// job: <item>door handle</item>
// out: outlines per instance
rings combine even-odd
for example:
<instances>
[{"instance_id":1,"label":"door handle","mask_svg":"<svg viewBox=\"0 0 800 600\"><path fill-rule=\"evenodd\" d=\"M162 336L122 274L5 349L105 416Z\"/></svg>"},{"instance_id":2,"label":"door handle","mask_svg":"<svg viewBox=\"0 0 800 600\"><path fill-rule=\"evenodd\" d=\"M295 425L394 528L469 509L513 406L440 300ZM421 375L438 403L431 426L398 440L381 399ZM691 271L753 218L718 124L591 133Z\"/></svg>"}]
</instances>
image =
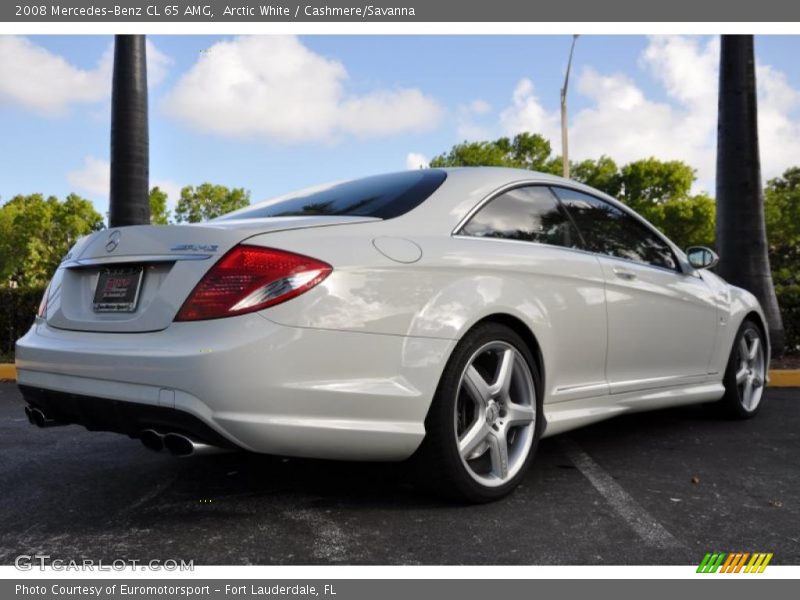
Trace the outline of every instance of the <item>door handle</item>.
<instances>
[{"instance_id":1,"label":"door handle","mask_svg":"<svg viewBox=\"0 0 800 600\"><path fill-rule=\"evenodd\" d=\"M618 268L614 268L613 271L618 278L628 281L636 280L636 274L630 271L623 269Z\"/></svg>"}]
</instances>

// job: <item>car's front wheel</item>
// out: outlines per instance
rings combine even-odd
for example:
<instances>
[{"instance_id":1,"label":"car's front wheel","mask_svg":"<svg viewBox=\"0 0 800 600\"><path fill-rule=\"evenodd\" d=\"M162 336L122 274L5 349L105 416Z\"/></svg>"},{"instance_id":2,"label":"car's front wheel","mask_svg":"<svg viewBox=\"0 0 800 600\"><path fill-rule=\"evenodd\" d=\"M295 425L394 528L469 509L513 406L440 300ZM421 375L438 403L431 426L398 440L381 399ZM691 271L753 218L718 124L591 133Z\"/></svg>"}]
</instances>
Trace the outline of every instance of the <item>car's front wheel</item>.
<instances>
[{"instance_id":1,"label":"car's front wheel","mask_svg":"<svg viewBox=\"0 0 800 600\"><path fill-rule=\"evenodd\" d=\"M735 339L724 377L725 394L717 406L726 416L741 419L753 418L761 407L767 372L765 338L759 328L751 319L746 319L742 324Z\"/></svg>"},{"instance_id":2,"label":"car's front wheel","mask_svg":"<svg viewBox=\"0 0 800 600\"><path fill-rule=\"evenodd\" d=\"M496 323L484 323L475 327L458 344L445 369L426 421L426 436L417 457L429 481L451 497L472 502L485 502L500 498L514 489L523 477L533 457L542 429L541 380L530 350L525 342L509 327Z\"/></svg>"}]
</instances>

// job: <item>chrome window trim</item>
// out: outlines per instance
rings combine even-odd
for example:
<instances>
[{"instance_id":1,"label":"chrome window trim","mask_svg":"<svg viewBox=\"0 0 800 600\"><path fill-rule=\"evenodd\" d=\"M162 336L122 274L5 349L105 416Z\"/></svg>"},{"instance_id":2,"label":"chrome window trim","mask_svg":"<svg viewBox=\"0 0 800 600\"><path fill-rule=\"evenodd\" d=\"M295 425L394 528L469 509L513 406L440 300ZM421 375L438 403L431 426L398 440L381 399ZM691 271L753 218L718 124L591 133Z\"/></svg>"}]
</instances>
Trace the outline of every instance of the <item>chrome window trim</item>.
<instances>
[{"instance_id":1,"label":"chrome window trim","mask_svg":"<svg viewBox=\"0 0 800 600\"><path fill-rule=\"evenodd\" d=\"M459 234L460 231L473 216L490 201L508 191L521 187L525 187L534 185L545 186L549 185L539 180L520 180L505 185L492 191L475 205L458 223L451 232L451 236Z\"/></svg>"},{"instance_id":2,"label":"chrome window trim","mask_svg":"<svg viewBox=\"0 0 800 600\"><path fill-rule=\"evenodd\" d=\"M486 197L463 218L451 233L451 236L476 237L461 233L461 229L466 226L473 216L489 203L506 193L517 189L531 187L546 187L549 194L552 198L560 211L564 211L563 215L568 223L571 225L581 242L585 242L582 234L571 216L561 200L552 190L550 185L539 181L534 183L522 182L515 182L499 188ZM548 244L541 242L530 242L547 246L571 248L554 244ZM524 240L508 240L511 241L526 241ZM504 239L502 238L492 238L495 239Z\"/></svg>"},{"instance_id":3,"label":"chrome window trim","mask_svg":"<svg viewBox=\"0 0 800 600\"><path fill-rule=\"evenodd\" d=\"M682 258L677 246L656 228L623 203L601 192L593 191L588 191L581 185L570 185L570 182L555 182L538 179L531 179L512 182L494 190L476 204L458 223L451 232L451 237L456 237L474 239L484 239L532 244L575 251L647 267L680 275L693 275L694 271ZM503 238L483 238L460 233L461 230L473 216L492 200L507 192L517 188L529 186L540 186L547 187L558 202L567 212L568 217L575 227L582 240L582 234L558 195L552 188L560 187L590 196L624 212L654 234L669 247L677 264L677 268L673 269L650 264L583 249L541 243L522 240L515 240Z\"/></svg>"}]
</instances>

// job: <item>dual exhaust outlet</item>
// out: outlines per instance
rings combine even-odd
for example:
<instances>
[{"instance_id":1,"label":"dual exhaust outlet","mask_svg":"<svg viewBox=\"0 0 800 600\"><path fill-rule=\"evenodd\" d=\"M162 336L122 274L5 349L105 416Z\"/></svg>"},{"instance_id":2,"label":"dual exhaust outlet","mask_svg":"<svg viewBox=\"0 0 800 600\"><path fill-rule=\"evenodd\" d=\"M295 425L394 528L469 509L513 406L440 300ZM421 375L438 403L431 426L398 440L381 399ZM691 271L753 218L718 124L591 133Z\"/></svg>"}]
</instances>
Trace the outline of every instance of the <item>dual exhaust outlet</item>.
<instances>
[{"instance_id":1,"label":"dual exhaust outlet","mask_svg":"<svg viewBox=\"0 0 800 600\"><path fill-rule=\"evenodd\" d=\"M146 429L139 433L139 439L144 446L153 451L158 452L165 450L174 456L183 457L204 454L213 454L229 452L229 449L211 445L200 442L180 433L173 432L161 433L153 429ZM41 409L31 406L25 406L25 414L30 424L43 428L66 425L67 423L50 418Z\"/></svg>"},{"instance_id":2,"label":"dual exhaust outlet","mask_svg":"<svg viewBox=\"0 0 800 600\"><path fill-rule=\"evenodd\" d=\"M29 406L25 406L25 413L29 423L40 428L44 428L65 425L67 424L47 417L42 410Z\"/></svg>"},{"instance_id":3,"label":"dual exhaust outlet","mask_svg":"<svg viewBox=\"0 0 800 600\"><path fill-rule=\"evenodd\" d=\"M194 455L223 453L230 451L227 449L203 443L193 439L180 433L171 432L164 434L152 429L143 430L139 435L139 438L143 446L153 451L158 452L165 450L174 456L181 457L186 457Z\"/></svg>"}]
</instances>

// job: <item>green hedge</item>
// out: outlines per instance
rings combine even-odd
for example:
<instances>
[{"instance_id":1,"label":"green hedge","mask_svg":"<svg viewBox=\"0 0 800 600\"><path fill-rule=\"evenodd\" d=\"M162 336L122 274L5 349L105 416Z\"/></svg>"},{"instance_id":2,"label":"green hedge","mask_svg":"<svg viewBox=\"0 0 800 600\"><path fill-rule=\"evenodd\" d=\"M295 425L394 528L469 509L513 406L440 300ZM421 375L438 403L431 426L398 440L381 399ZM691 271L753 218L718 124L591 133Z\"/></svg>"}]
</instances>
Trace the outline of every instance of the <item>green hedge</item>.
<instances>
[{"instance_id":1,"label":"green hedge","mask_svg":"<svg viewBox=\"0 0 800 600\"><path fill-rule=\"evenodd\" d=\"M14 348L15 341L29 329L34 319L45 288L41 287L30 287L26 288L0 288L0 362L13 360Z\"/></svg>"},{"instance_id":2,"label":"green hedge","mask_svg":"<svg viewBox=\"0 0 800 600\"><path fill-rule=\"evenodd\" d=\"M796 354L800 353L800 284L790 284L788 285L776 285L776 292L782 316L785 333L785 354Z\"/></svg>"}]
</instances>

